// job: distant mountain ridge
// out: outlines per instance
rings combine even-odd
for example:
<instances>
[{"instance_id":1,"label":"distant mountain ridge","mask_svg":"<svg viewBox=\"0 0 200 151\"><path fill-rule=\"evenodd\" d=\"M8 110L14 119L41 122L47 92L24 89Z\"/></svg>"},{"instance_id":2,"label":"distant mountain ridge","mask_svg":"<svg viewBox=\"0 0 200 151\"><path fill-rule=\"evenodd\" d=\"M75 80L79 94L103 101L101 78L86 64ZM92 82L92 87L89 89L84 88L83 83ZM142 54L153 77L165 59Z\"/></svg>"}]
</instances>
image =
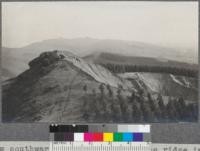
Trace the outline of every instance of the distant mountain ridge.
<instances>
[{"instance_id":1,"label":"distant mountain ridge","mask_svg":"<svg viewBox=\"0 0 200 151\"><path fill-rule=\"evenodd\" d=\"M33 50L37 51L52 50L58 49L59 50L64 50L73 51L73 53L79 55L77 56L82 57L90 54L94 52L106 52L115 53L127 56L138 56L158 58L165 58L170 60L174 60L184 62L193 63L197 62L198 57L194 58L189 58L191 57L195 57L195 54L193 53L189 50L183 50L181 55L179 51L174 48L170 48L152 44L140 42L132 41L119 40L107 39L97 39L86 37L88 38L79 38L69 39L61 38L53 39L49 39L37 42L35 42L26 46L19 48L7 48L10 49L17 49L15 50L25 49L28 51ZM7 47L3 47L3 49L5 48ZM176 49L180 49L182 48L178 48Z\"/></svg>"},{"instance_id":2,"label":"distant mountain ridge","mask_svg":"<svg viewBox=\"0 0 200 151\"><path fill-rule=\"evenodd\" d=\"M198 57L193 54L189 53L189 51L185 51L185 52L181 54L174 49L162 47L150 44L140 43L142 42L136 42L116 40L104 40L89 38L83 38L69 39L60 38L56 39L52 39L46 40L40 42L36 42L27 46L20 48L8 48L2 47L2 68L6 71L8 71L9 75L3 75L6 79L10 78L10 75L13 75L13 77L28 69L28 62L36 57L43 52L49 50L49 51L54 50L65 50L73 53L80 57L85 57L93 54L106 53L118 54L124 56L140 57L144 57L160 59L160 61L173 60L180 62L185 62L190 64L197 63L197 59Z\"/></svg>"}]
</instances>

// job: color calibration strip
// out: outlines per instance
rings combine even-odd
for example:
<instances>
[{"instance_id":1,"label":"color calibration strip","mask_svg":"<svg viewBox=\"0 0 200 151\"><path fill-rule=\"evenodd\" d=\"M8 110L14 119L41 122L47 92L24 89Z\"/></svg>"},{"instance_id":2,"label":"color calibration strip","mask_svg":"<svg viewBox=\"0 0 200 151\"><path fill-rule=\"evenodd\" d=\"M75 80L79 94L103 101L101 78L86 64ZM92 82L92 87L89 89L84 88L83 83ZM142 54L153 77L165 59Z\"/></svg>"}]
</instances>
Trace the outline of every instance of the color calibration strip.
<instances>
[{"instance_id":1,"label":"color calibration strip","mask_svg":"<svg viewBox=\"0 0 200 151\"><path fill-rule=\"evenodd\" d=\"M142 125L91 125L51 125L50 128L50 140L53 141L57 141L76 142L150 142L150 126Z\"/></svg>"},{"instance_id":2,"label":"color calibration strip","mask_svg":"<svg viewBox=\"0 0 200 151\"><path fill-rule=\"evenodd\" d=\"M144 141L143 137L143 133L117 133L119 132L114 133L110 132L111 133L105 132L107 133L101 133L97 132L95 133L54 133L54 141L67 141L88 142L142 142Z\"/></svg>"}]
</instances>

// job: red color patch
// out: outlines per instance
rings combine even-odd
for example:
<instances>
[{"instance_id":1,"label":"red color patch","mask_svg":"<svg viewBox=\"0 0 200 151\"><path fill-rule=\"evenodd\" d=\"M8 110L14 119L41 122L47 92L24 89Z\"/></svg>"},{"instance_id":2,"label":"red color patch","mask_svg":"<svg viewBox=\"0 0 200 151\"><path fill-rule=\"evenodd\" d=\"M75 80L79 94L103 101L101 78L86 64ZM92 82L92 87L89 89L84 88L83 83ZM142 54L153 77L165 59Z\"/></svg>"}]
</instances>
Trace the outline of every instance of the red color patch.
<instances>
[{"instance_id":1,"label":"red color patch","mask_svg":"<svg viewBox=\"0 0 200 151\"><path fill-rule=\"evenodd\" d=\"M103 140L103 133L93 133L92 138L92 140L98 142L102 142Z\"/></svg>"}]
</instances>

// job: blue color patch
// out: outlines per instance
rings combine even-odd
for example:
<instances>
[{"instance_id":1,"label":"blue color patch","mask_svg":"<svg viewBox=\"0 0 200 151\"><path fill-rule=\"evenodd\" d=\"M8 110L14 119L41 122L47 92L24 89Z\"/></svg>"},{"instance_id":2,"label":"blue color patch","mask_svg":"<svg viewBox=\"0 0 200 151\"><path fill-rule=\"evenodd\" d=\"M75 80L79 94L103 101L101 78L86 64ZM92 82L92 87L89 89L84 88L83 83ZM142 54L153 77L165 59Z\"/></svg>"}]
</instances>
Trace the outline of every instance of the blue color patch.
<instances>
[{"instance_id":1,"label":"blue color patch","mask_svg":"<svg viewBox=\"0 0 200 151\"><path fill-rule=\"evenodd\" d=\"M133 133L123 133L123 141L130 142L134 141L133 140Z\"/></svg>"},{"instance_id":2,"label":"blue color patch","mask_svg":"<svg viewBox=\"0 0 200 151\"><path fill-rule=\"evenodd\" d=\"M134 140L134 141L141 142L143 141L143 133L133 133L134 138L133 136Z\"/></svg>"}]
</instances>

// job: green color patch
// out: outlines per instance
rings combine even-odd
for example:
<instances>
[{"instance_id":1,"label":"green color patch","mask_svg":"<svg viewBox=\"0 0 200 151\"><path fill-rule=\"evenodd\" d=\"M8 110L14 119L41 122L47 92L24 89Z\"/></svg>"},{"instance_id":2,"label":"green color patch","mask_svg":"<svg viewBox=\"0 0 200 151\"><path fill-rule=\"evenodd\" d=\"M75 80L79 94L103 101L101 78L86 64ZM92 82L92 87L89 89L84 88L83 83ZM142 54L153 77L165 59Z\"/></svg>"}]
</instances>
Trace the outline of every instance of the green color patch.
<instances>
[{"instance_id":1,"label":"green color patch","mask_svg":"<svg viewBox=\"0 0 200 151\"><path fill-rule=\"evenodd\" d=\"M114 133L114 141L118 142L123 141L123 134L121 133Z\"/></svg>"}]
</instances>

